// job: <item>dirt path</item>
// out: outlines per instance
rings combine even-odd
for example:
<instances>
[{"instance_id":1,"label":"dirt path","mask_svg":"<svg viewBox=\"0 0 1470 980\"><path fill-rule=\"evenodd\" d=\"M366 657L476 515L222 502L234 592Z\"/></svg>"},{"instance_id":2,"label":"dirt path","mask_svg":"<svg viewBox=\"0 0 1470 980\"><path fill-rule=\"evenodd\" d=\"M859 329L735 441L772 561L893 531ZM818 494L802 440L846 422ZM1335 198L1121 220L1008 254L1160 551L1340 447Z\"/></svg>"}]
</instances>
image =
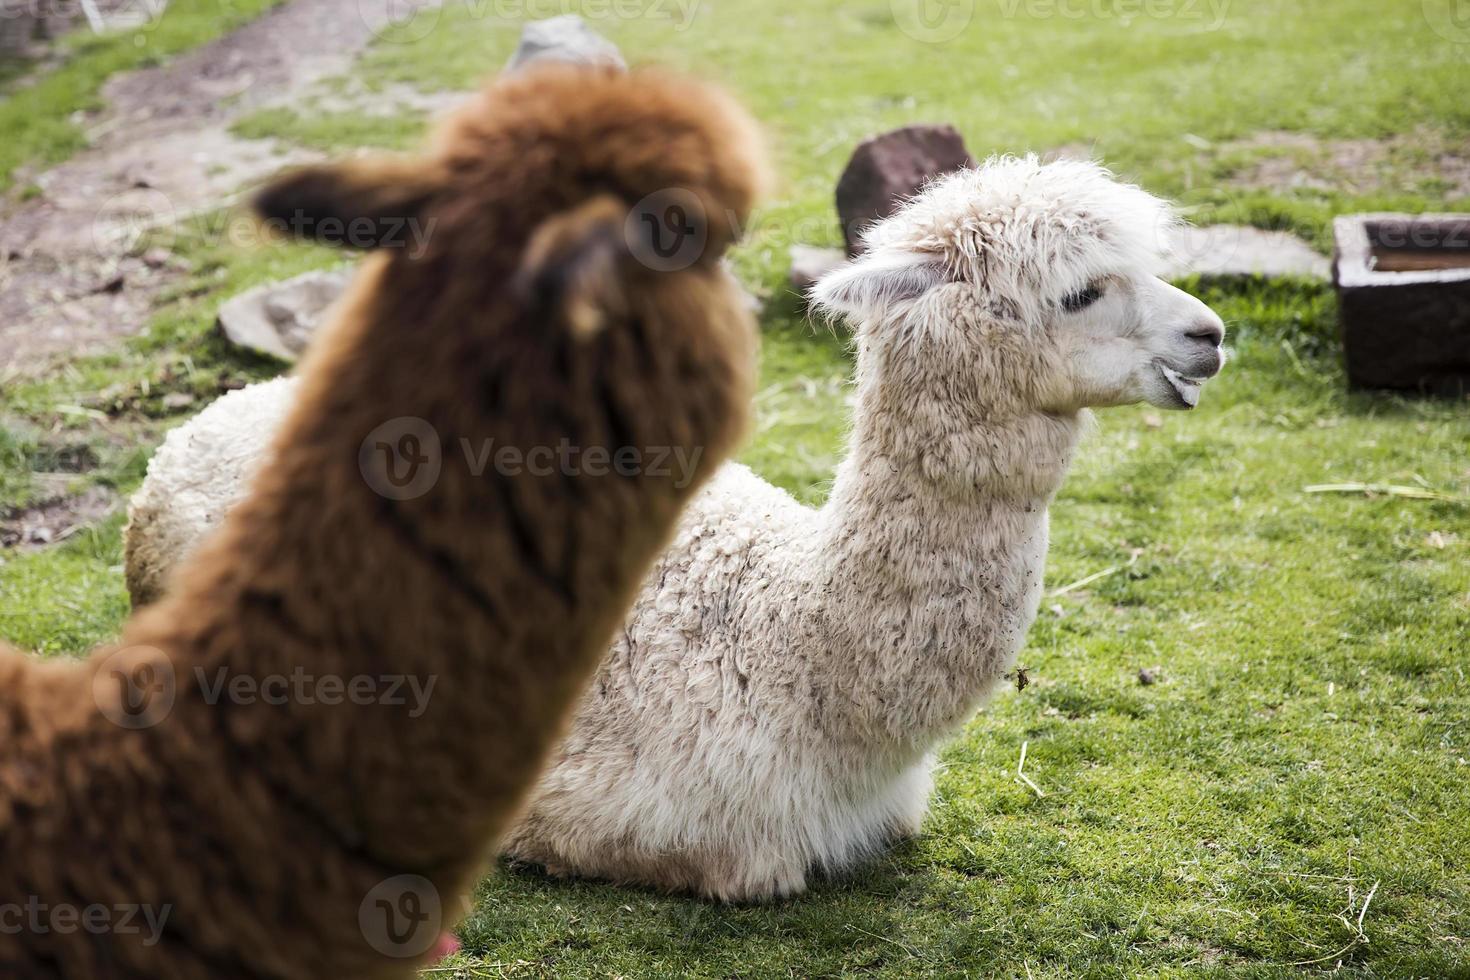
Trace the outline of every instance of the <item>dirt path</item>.
<instances>
[{"instance_id":1,"label":"dirt path","mask_svg":"<svg viewBox=\"0 0 1470 980\"><path fill-rule=\"evenodd\" d=\"M237 31L163 65L112 78L102 92L107 107L90 120L91 146L64 164L24 180L42 189L39 197L0 204L0 381L36 371L60 355L73 356L99 349L144 327L160 291L183 274L166 253L136 254L141 232L215 210L247 185L282 166L311 157L305 150L283 148L272 141L242 140L227 132L233 120L263 105L287 101L323 77L346 72L355 57L389 21L389 0L291 0Z\"/></svg>"}]
</instances>

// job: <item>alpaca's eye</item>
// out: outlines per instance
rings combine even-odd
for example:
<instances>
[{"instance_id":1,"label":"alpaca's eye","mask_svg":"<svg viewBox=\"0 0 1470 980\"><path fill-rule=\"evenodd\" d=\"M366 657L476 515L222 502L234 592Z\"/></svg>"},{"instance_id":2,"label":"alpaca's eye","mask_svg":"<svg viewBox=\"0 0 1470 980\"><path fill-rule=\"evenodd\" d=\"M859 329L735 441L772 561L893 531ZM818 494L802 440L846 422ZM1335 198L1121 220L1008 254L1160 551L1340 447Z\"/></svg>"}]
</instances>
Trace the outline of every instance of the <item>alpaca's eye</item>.
<instances>
[{"instance_id":1,"label":"alpaca's eye","mask_svg":"<svg viewBox=\"0 0 1470 980\"><path fill-rule=\"evenodd\" d=\"M1086 308L1100 299L1103 294L1103 288L1098 284L1094 283L1081 290L1063 297L1062 308L1069 313L1074 313Z\"/></svg>"}]
</instances>

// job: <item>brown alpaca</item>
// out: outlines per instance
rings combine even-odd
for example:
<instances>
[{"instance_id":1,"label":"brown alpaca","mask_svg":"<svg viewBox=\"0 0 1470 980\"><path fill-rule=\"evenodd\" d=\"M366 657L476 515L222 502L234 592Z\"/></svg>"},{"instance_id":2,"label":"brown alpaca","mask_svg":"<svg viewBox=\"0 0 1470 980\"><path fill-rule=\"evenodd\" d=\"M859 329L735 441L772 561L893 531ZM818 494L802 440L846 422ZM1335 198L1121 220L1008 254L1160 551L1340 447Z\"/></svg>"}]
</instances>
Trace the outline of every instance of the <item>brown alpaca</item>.
<instances>
[{"instance_id":1,"label":"brown alpaca","mask_svg":"<svg viewBox=\"0 0 1470 980\"><path fill-rule=\"evenodd\" d=\"M370 978L410 976L435 936L408 936L440 900L446 929L562 731L567 714L686 500L738 439L753 373L754 325L718 259L751 207L762 167L751 121L720 93L655 73L549 67L498 82L446 124L425 159L308 169L275 182L257 200L261 213L322 241L361 233L379 244L305 366L300 400L249 497L174 580L170 594L129 622L118 645L82 663L41 663L0 652L0 977ZM377 689L347 698L361 679L408 678L428 695L411 710ZM703 249L670 263L670 243L651 240L676 224L695 233ZM535 465L532 448L580 447L572 465ZM392 248L406 218L428 230L421 249ZM524 452L524 466L480 459L483 445ZM304 675L322 681L305 695L264 681ZM437 437L439 474L416 488L415 459L432 470ZM666 447L689 468L651 464ZM672 218L657 209L669 198L681 203Z\"/></svg>"}]
</instances>

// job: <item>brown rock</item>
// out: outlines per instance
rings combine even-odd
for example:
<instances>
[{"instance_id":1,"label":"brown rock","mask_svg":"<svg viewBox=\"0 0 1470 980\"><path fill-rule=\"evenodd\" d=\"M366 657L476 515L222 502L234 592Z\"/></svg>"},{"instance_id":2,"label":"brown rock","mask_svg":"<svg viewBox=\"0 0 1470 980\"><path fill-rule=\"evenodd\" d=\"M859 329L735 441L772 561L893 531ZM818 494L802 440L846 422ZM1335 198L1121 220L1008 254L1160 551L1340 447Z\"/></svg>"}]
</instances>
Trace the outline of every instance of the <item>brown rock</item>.
<instances>
[{"instance_id":1,"label":"brown rock","mask_svg":"<svg viewBox=\"0 0 1470 980\"><path fill-rule=\"evenodd\" d=\"M928 180L938 175L975 164L957 130L948 125L913 125L869 138L858 145L840 179L836 191L837 208L849 257L861 251L860 234L867 225L893 212L901 201L917 192Z\"/></svg>"}]
</instances>

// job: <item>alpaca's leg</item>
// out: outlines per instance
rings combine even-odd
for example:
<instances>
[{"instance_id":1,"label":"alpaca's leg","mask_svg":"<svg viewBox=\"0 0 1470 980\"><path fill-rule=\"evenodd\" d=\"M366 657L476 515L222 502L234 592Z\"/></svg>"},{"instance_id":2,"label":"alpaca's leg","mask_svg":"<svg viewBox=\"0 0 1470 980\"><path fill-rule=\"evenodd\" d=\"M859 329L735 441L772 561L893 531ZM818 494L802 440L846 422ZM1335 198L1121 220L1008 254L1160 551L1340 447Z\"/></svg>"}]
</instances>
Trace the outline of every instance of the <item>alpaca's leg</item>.
<instances>
[{"instance_id":1,"label":"alpaca's leg","mask_svg":"<svg viewBox=\"0 0 1470 980\"><path fill-rule=\"evenodd\" d=\"M546 823L533 818L520 824L502 844L502 853L514 863L539 867L548 875L559 878L578 877L651 887L674 893L686 893L724 902L761 902L798 895L806 889L807 867L778 857L753 859L724 849L701 848L654 853L641 850L630 841L592 840L554 833Z\"/></svg>"},{"instance_id":2,"label":"alpaca's leg","mask_svg":"<svg viewBox=\"0 0 1470 980\"><path fill-rule=\"evenodd\" d=\"M892 839L896 842L915 837L920 834L923 820L926 814L933 787L932 768L934 760L932 756L926 756L921 762L905 772L898 781L894 802L894 814L891 826Z\"/></svg>"},{"instance_id":3,"label":"alpaca's leg","mask_svg":"<svg viewBox=\"0 0 1470 980\"><path fill-rule=\"evenodd\" d=\"M784 899L798 895L806 891L808 870L806 862L781 854L738 854L728 851L702 850L685 858L684 865L694 872L696 880L691 884L691 890L714 900L739 903L755 903Z\"/></svg>"}]
</instances>

